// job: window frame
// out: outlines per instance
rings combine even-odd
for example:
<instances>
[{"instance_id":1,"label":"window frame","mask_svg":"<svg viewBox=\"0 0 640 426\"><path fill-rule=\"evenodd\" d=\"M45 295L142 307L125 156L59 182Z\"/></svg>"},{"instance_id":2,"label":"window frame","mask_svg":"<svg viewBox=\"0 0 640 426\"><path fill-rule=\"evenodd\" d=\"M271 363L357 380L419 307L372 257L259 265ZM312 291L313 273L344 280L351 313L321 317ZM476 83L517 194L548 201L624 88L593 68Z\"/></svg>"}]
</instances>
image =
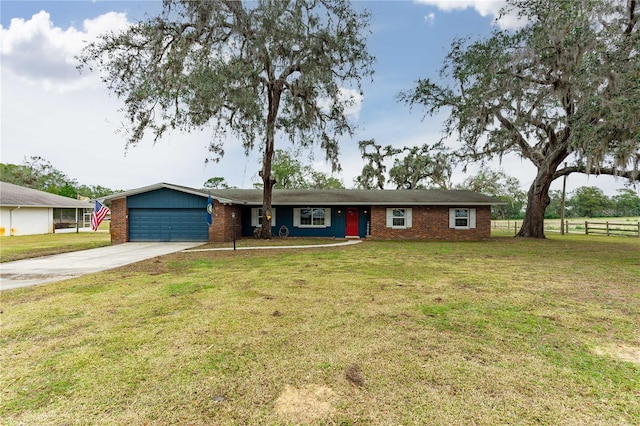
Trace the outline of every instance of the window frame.
<instances>
[{"instance_id":1,"label":"window frame","mask_svg":"<svg viewBox=\"0 0 640 426\"><path fill-rule=\"evenodd\" d=\"M460 207L455 207L449 209L449 227L452 229L462 230L475 229L476 227L476 208ZM458 211L466 211L466 216L457 216ZM458 225L458 220L466 220L466 224L462 225Z\"/></svg>"},{"instance_id":2,"label":"window frame","mask_svg":"<svg viewBox=\"0 0 640 426\"><path fill-rule=\"evenodd\" d=\"M327 228L331 227L331 208L319 207L306 207L302 208L294 208L294 213L293 222L294 227L301 228ZM310 224L304 223L303 225L301 216L303 212L307 210L311 210L310 218L311 222ZM317 210L323 210L323 223L314 223L316 218L313 213ZM319 215L316 217L319 218Z\"/></svg>"},{"instance_id":3,"label":"window frame","mask_svg":"<svg viewBox=\"0 0 640 426\"><path fill-rule=\"evenodd\" d=\"M412 228L412 208L408 207L391 207L386 209L386 227L393 229L407 229ZM394 221L397 219L404 219L403 225L394 225ZM403 217L395 216L395 212L401 210L404 212Z\"/></svg>"}]
</instances>

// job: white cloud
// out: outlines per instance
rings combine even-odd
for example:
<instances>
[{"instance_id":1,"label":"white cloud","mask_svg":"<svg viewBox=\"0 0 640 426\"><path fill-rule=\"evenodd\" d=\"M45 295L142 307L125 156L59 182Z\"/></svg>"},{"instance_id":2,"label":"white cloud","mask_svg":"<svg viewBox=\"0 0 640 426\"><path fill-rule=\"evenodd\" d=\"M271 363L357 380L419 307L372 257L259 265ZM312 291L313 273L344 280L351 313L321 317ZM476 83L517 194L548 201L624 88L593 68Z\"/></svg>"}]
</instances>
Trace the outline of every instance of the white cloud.
<instances>
[{"instance_id":1,"label":"white cloud","mask_svg":"<svg viewBox=\"0 0 640 426\"><path fill-rule=\"evenodd\" d=\"M435 19L435 13L432 12L427 15L425 15L424 19L426 23L430 25L434 23Z\"/></svg>"},{"instance_id":2,"label":"white cloud","mask_svg":"<svg viewBox=\"0 0 640 426\"><path fill-rule=\"evenodd\" d=\"M345 108L345 115L350 116L357 120L362 107L362 104L364 99L362 94L358 90L346 88L339 88L338 102ZM320 99L318 103L319 108L330 109L331 104L329 99Z\"/></svg>"},{"instance_id":3,"label":"white cloud","mask_svg":"<svg viewBox=\"0 0 640 426\"><path fill-rule=\"evenodd\" d=\"M340 91L340 101L346 105L345 111L346 115L354 117L356 119L358 119L360 111L362 107L363 99L363 95L357 90L353 89L341 88Z\"/></svg>"},{"instance_id":4,"label":"white cloud","mask_svg":"<svg viewBox=\"0 0 640 426\"><path fill-rule=\"evenodd\" d=\"M503 0L457 0L453 1L449 0L416 0L416 2L435 6L439 9L444 11L463 10L469 8L473 8L482 16L486 16L490 15L495 16L499 15L500 10L507 2Z\"/></svg>"},{"instance_id":5,"label":"white cloud","mask_svg":"<svg viewBox=\"0 0 640 426\"><path fill-rule=\"evenodd\" d=\"M41 11L27 20L16 18L12 19L8 28L0 27L0 50L3 72L9 72L28 82L39 86L45 90L63 92L71 90L79 90L88 85L96 84L97 77L88 73L80 75L76 67L78 63L76 57L88 41L94 40L105 31L125 29L128 24L126 17L123 13L108 13L92 20L85 20L81 31L71 26L65 30L54 26L49 13Z\"/></svg>"},{"instance_id":6,"label":"white cloud","mask_svg":"<svg viewBox=\"0 0 640 426\"><path fill-rule=\"evenodd\" d=\"M504 29L509 28L518 28L524 24L513 13L500 18L500 10L507 4L506 0L413 0L417 3L434 6L443 11L448 12L459 10L464 10L468 8L473 8L481 17L490 16L494 18L495 24Z\"/></svg>"}]
</instances>

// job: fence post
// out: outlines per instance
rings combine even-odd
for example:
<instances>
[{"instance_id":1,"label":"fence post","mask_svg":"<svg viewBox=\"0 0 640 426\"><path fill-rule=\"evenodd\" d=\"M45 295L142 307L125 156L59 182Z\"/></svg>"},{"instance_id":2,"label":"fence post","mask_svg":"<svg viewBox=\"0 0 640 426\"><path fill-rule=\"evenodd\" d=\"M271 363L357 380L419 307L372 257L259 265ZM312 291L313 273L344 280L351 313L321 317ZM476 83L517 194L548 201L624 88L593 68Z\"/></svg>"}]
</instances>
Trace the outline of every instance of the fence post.
<instances>
[{"instance_id":1,"label":"fence post","mask_svg":"<svg viewBox=\"0 0 640 426\"><path fill-rule=\"evenodd\" d=\"M609 223L608 221L605 222L606 226L606 235L609 236L610 236Z\"/></svg>"},{"instance_id":2,"label":"fence post","mask_svg":"<svg viewBox=\"0 0 640 426\"><path fill-rule=\"evenodd\" d=\"M638 236L640 239L640 220L637 225L638 225Z\"/></svg>"},{"instance_id":3,"label":"fence post","mask_svg":"<svg viewBox=\"0 0 640 426\"><path fill-rule=\"evenodd\" d=\"M588 221L585 221L585 235L588 235Z\"/></svg>"},{"instance_id":4,"label":"fence post","mask_svg":"<svg viewBox=\"0 0 640 426\"><path fill-rule=\"evenodd\" d=\"M514 222L514 236L517 236L517 222Z\"/></svg>"}]
</instances>

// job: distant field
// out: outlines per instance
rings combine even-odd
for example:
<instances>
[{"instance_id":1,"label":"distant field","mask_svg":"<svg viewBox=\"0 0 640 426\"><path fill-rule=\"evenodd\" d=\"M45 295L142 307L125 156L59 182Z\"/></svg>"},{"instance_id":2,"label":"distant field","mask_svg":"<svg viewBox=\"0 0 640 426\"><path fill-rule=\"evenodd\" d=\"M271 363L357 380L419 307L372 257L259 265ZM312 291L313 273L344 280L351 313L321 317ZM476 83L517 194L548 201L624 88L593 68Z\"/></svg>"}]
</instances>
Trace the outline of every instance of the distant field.
<instances>
[{"instance_id":1,"label":"distant field","mask_svg":"<svg viewBox=\"0 0 640 426\"><path fill-rule=\"evenodd\" d=\"M594 222L608 222L617 224L636 225L640 222L640 217L610 217L608 218L568 218L565 220L569 222L569 233L573 233L584 234L585 230L585 221ZM517 232L522 224L522 219L518 220L492 220L492 230L509 231L513 233ZM560 233L560 219L545 219L545 231L552 233Z\"/></svg>"},{"instance_id":2,"label":"distant field","mask_svg":"<svg viewBox=\"0 0 640 426\"><path fill-rule=\"evenodd\" d=\"M527 240L504 237L482 242L395 242L367 241L355 246L325 249L179 253L60 283L3 292L0 355L2 362L0 412L1 424L219 425L493 425L497 424L640 425L640 239L573 236L550 235L547 240Z\"/></svg>"}]
</instances>

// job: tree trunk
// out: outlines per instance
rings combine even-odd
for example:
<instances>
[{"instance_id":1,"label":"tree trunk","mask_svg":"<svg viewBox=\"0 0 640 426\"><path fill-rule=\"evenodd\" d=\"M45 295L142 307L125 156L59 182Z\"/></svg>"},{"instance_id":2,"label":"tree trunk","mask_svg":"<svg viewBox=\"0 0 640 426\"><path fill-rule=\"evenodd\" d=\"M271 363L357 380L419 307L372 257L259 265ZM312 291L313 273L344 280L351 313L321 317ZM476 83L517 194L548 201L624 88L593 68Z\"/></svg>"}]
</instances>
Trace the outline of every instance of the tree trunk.
<instances>
[{"instance_id":1,"label":"tree trunk","mask_svg":"<svg viewBox=\"0 0 640 426\"><path fill-rule=\"evenodd\" d=\"M271 227L271 213L272 195L273 187L276 183L271 173L272 163L275 150L275 123L277 118L281 94L281 89L279 85L277 87L271 86L268 92L268 111L266 127L266 137L263 160L263 166L260 174L263 181L263 194L262 221L260 233L260 238L269 240L272 236Z\"/></svg>"},{"instance_id":2,"label":"tree trunk","mask_svg":"<svg viewBox=\"0 0 640 426\"><path fill-rule=\"evenodd\" d=\"M533 238L545 238L544 227L544 219L545 211L550 202L550 198L548 194L556 168L547 167L539 171L528 192L527 206L523 223L521 228L516 237Z\"/></svg>"},{"instance_id":3,"label":"tree trunk","mask_svg":"<svg viewBox=\"0 0 640 426\"><path fill-rule=\"evenodd\" d=\"M262 217L261 229L260 234L260 238L265 239L269 239L272 237L271 228L271 220L272 216L271 212L272 196L272 191L275 184L275 179L272 178L271 173L271 168L274 151L273 140L271 144L267 143L265 149L263 160L263 168L260 174L262 176L263 184L263 194Z\"/></svg>"}]
</instances>

